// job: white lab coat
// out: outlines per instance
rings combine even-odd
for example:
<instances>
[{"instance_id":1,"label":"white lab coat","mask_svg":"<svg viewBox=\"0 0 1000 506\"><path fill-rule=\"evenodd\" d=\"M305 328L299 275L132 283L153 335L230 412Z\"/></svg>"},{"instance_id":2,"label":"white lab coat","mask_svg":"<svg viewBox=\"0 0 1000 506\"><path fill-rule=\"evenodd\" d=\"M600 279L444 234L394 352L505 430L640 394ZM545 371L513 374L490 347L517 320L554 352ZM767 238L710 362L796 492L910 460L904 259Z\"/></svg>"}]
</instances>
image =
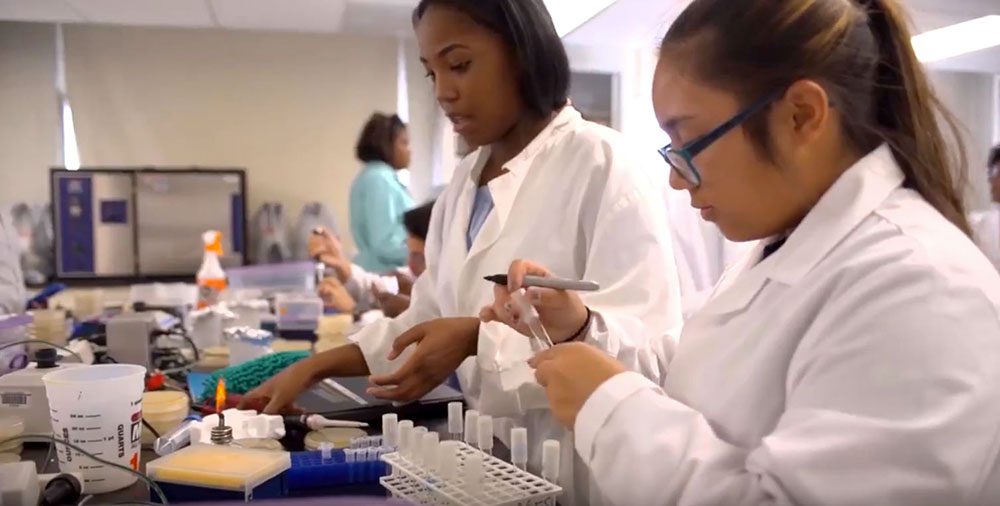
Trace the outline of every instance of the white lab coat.
<instances>
[{"instance_id":1,"label":"white lab coat","mask_svg":"<svg viewBox=\"0 0 1000 506\"><path fill-rule=\"evenodd\" d=\"M378 308L378 302L375 292L381 292L395 294L399 294L399 285L398 280L395 276L378 274L369 272L358 265L351 263L351 278L343 285L357 304L355 311L362 313ZM409 268L404 268L406 273L409 273Z\"/></svg>"},{"instance_id":2,"label":"white lab coat","mask_svg":"<svg viewBox=\"0 0 1000 506\"><path fill-rule=\"evenodd\" d=\"M638 160L616 132L583 120L576 110L568 106L517 156L503 166L508 172L488 183L495 205L469 251L466 236L479 175L490 153L484 147L463 160L433 209L426 249L428 268L414 286L410 308L396 319L377 321L354 336L373 374L394 372L403 363L385 361L392 339L416 324L440 317L477 316L481 308L493 301L493 286L482 278L488 274L505 273L514 259L529 259L545 265L557 276L598 281L601 291L581 295L590 308L611 316L596 319L589 341L636 370L657 377L656 344L660 335L681 324L679 292L661 194L649 180L651 157ZM564 504L599 504L601 500L589 497L587 467L573 465L572 439L546 409L535 409L540 396L522 397L522 392L539 393L525 361L532 355L528 339L501 323L481 324L477 358L467 360L457 372L468 403L486 414L509 417L511 422L498 424L498 438L508 440L510 423L529 428L529 467L540 468L541 441L554 438L563 440L561 484L567 489L560 501Z\"/></svg>"},{"instance_id":3,"label":"white lab coat","mask_svg":"<svg viewBox=\"0 0 1000 506\"><path fill-rule=\"evenodd\" d=\"M1000 271L1000 203L993 202L989 210L972 213L970 217L970 223L977 243L996 268Z\"/></svg>"},{"instance_id":4,"label":"white lab coat","mask_svg":"<svg viewBox=\"0 0 1000 506\"><path fill-rule=\"evenodd\" d=\"M20 263L20 243L11 215L5 211L0 211L0 315L20 313L24 311L27 300L24 281Z\"/></svg>"},{"instance_id":5,"label":"white lab coat","mask_svg":"<svg viewBox=\"0 0 1000 506\"><path fill-rule=\"evenodd\" d=\"M633 373L620 374L603 384L585 403L575 425L576 448L593 471L600 489L618 505L920 505L1000 504L995 467L1000 434L1000 277L975 245L912 190L902 188L903 175L885 145L852 167L835 183L776 253L761 262L762 245L743 263L728 272L706 305L686 323L662 387Z\"/></svg>"}]
</instances>

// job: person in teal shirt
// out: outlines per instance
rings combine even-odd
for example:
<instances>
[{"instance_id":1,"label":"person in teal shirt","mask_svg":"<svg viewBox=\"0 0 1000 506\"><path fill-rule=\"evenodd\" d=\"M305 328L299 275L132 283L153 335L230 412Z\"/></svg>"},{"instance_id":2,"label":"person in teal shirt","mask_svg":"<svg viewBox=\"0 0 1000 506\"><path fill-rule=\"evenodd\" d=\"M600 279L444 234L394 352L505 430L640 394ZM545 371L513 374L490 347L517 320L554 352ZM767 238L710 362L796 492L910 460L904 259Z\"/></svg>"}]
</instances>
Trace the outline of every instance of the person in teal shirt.
<instances>
[{"instance_id":1,"label":"person in teal shirt","mask_svg":"<svg viewBox=\"0 0 1000 506\"><path fill-rule=\"evenodd\" d=\"M357 143L356 155L365 165L352 184L350 195L350 222L352 234L359 251L354 262L369 272L384 273L406 266L408 255L406 240L407 235L401 216L414 205L412 197L397 177L397 171L408 167L410 160L409 136L405 125L398 116L375 113L367 122Z\"/></svg>"}]
</instances>

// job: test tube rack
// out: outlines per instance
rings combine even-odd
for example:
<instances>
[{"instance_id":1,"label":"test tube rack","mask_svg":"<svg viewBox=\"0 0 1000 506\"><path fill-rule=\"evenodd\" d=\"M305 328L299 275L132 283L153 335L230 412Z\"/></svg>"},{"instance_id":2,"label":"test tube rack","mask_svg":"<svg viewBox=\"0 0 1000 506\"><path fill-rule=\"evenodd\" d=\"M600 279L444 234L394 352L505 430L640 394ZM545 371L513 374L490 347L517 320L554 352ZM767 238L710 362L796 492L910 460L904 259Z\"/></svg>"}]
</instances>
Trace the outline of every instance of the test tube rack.
<instances>
[{"instance_id":1,"label":"test tube rack","mask_svg":"<svg viewBox=\"0 0 1000 506\"><path fill-rule=\"evenodd\" d=\"M391 474L380 479L380 483L392 496L418 505L441 506L556 506L557 497L563 492L561 487L520 469L498 458L489 455L463 442L449 441L440 444L455 445L457 458L457 476L445 479L440 473L428 469L414 459L407 458L400 452L385 454L380 458L391 467ZM484 473L480 484L467 484L463 478L466 461L473 458L482 459Z\"/></svg>"}]
</instances>

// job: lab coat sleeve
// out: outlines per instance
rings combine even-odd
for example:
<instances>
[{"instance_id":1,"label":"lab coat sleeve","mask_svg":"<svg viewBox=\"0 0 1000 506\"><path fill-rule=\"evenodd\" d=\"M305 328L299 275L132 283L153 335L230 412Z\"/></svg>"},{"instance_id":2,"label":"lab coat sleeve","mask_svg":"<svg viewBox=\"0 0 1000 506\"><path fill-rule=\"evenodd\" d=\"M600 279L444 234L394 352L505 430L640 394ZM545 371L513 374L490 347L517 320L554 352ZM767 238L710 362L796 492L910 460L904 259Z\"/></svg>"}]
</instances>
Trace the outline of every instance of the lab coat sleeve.
<instances>
[{"instance_id":1,"label":"lab coat sleeve","mask_svg":"<svg viewBox=\"0 0 1000 506\"><path fill-rule=\"evenodd\" d=\"M395 338L416 325L442 316L435 294L438 271L438 259L440 255L443 224L442 214L436 205L430 221L425 253L427 260L427 268L415 281L411 294L411 300L409 308L394 319L385 318L376 321L349 338L361 348L371 375L385 375L393 372L409 358L416 346L411 346L399 357L391 362L387 358Z\"/></svg>"},{"instance_id":2,"label":"lab coat sleeve","mask_svg":"<svg viewBox=\"0 0 1000 506\"><path fill-rule=\"evenodd\" d=\"M356 264L351 264L351 278L344 284L345 288L352 297L358 303L357 311L363 312L377 307L377 302L375 295L376 289L383 291L394 293L398 293L398 282L394 276L385 276L369 272ZM396 286L396 291L391 289Z\"/></svg>"},{"instance_id":3,"label":"lab coat sleeve","mask_svg":"<svg viewBox=\"0 0 1000 506\"><path fill-rule=\"evenodd\" d=\"M363 236L368 238L371 250L381 263L387 265L405 266L408 253L406 245L406 233L402 223L402 217L412 204L412 200L400 184L381 174L368 174L364 181L363 195L365 195L360 204L364 218L363 222L364 229Z\"/></svg>"},{"instance_id":4,"label":"lab coat sleeve","mask_svg":"<svg viewBox=\"0 0 1000 506\"><path fill-rule=\"evenodd\" d=\"M593 311L593 319L585 338L586 342L601 349L631 369L658 381L661 375L660 358L664 352L662 336L681 324L678 282L667 225L663 215L662 195L635 172L609 180L592 229L585 231L587 242L580 247L584 261L583 278L601 284L601 290L581 295L582 301ZM522 415L526 410L547 408L547 403L526 361L532 355L529 340L509 327L496 323L481 325L477 359L482 376L481 411L496 416Z\"/></svg>"},{"instance_id":5,"label":"lab coat sleeve","mask_svg":"<svg viewBox=\"0 0 1000 506\"><path fill-rule=\"evenodd\" d=\"M830 309L819 314L790 361L785 394L786 411L771 432L756 447L746 448L729 443L700 412L666 395L658 386L634 373L623 373L607 381L589 398L575 420L575 445L605 496L618 505L867 505L997 504L997 497L979 497L996 459L1000 421L1000 354L995 340L1000 333L996 306L975 288L949 290L943 278L904 272L901 276L870 275L844 284L855 292L847 303L843 297L830 296Z\"/></svg>"}]
</instances>

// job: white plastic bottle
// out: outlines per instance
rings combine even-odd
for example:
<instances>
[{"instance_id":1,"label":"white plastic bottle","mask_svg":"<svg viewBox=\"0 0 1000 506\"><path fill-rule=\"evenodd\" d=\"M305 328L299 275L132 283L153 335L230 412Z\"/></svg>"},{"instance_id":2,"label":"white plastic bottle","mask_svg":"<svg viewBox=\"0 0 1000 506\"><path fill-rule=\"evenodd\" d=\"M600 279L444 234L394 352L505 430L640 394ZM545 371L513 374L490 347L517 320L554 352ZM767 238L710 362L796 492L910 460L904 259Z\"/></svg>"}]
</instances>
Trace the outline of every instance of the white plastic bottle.
<instances>
[{"instance_id":1,"label":"white plastic bottle","mask_svg":"<svg viewBox=\"0 0 1000 506\"><path fill-rule=\"evenodd\" d=\"M204 248L203 261L196 276L198 288L198 309L214 305L220 301L221 293L226 289L226 278L219 259L223 253L221 244L222 233L218 231L208 231L203 234Z\"/></svg>"}]
</instances>

